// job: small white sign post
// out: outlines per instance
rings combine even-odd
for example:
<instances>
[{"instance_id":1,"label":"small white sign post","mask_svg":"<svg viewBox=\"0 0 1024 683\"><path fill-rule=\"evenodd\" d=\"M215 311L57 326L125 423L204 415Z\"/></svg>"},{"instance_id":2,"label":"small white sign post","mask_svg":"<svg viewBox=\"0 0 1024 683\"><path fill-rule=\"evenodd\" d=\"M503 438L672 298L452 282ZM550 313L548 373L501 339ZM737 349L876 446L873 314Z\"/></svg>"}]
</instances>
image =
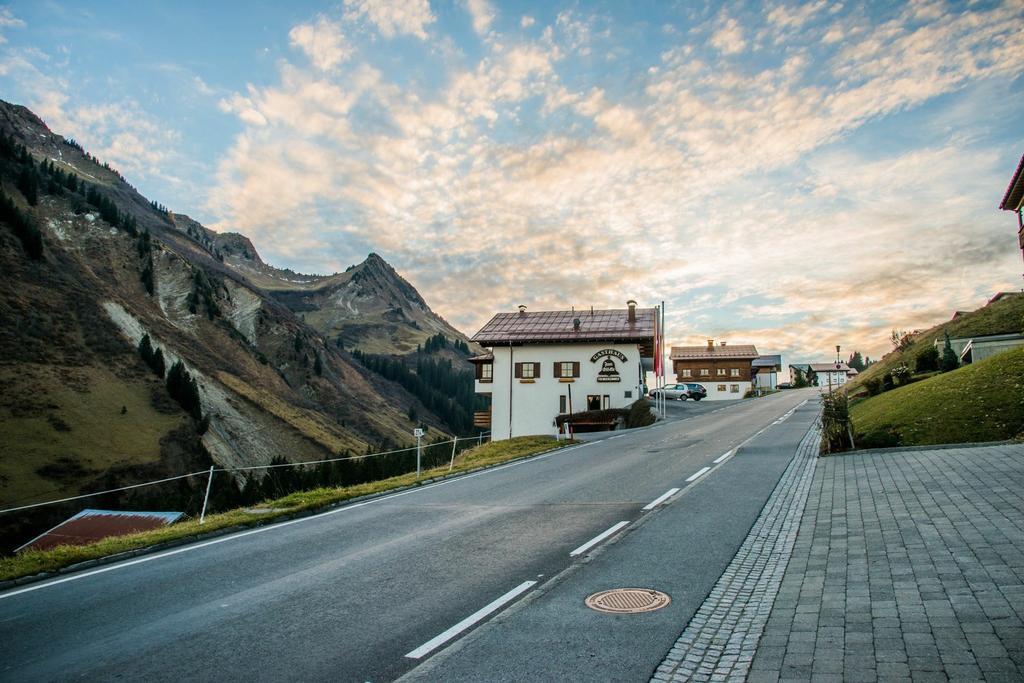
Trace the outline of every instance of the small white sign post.
<instances>
[{"instance_id":1,"label":"small white sign post","mask_svg":"<svg viewBox=\"0 0 1024 683\"><path fill-rule=\"evenodd\" d=\"M417 459L417 478L419 478L421 474L421 440L425 432L423 428L417 428L412 432L417 441L416 449Z\"/></svg>"}]
</instances>

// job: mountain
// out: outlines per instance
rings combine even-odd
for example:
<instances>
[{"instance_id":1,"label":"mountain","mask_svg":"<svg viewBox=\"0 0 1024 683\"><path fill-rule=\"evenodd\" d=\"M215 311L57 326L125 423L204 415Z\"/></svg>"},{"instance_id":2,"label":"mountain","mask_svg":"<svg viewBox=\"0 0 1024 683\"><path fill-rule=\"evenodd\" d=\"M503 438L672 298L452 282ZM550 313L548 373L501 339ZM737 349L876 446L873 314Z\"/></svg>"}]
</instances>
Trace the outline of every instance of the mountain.
<instances>
[{"instance_id":1,"label":"mountain","mask_svg":"<svg viewBox=\"0 0 1024 683\"><path fill-rule=\"evenodd\" d=\"M412 416L447 432L446 425L407 390L373 372L338 347L334 335L373 351L414 349L416 341L441 331L453 338L465 338L433 314L414 288L376 255L345 273L332 276L302 276L266 266L249 240L241 235L220 234L144 198L117 172L51 130L28 109L0 101L0 383L0 508L204 469L211 464L228 467L264 465L278 458L297 463L411 443ZM10 518L0 518L0 542L40 523L41 516ZM164 378L179 360L181 364L171 390ZM164 361L157 374L153 357L158 349Z\"/></svg>"},{"instance_id":2,"label":"mountain","mask_svg":"<svg viewBox=\"0 0 1024 683\"><path fill-rule=\"evenodd\" d=\"M357 348L367 353L386 354L404 354L414 351L429 338L438 334L468 343L468 338L434 313L413 286L403 278L379 255L371 253L363 263L349 267L345 272L327 276L303 275L269 266L263 262L249 240L238 234L225 234L215 237L215 247L224 257L224 263L286 307L328 339L339 340L344 348Z\"/></svg>"}]
</instances>

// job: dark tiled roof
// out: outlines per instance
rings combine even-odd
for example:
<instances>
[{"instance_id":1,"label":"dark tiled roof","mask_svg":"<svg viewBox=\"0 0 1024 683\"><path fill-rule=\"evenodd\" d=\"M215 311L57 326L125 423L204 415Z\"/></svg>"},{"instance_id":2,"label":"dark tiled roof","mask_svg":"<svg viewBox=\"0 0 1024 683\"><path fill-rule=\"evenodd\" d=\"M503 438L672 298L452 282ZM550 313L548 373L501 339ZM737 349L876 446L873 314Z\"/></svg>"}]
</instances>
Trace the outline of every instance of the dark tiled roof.
<instances>
[{"instance_id":1,"label":"dark tiled roof","mask_svg":"<svg viewBox=\"0 0 1024 683\"><path fill-rule=\"evenodd\" d=\"M776 366L781 367L781 355L765 355L757 358L752 362L752 367L772 367Z\"/></svg>"},{"instance_id":2,"label":"dark tiled roof","mask_svg":"<svg viewBox=\"0 0 1024 683\"><path fill-rule=\"evenodd\" d=\"M619 341L640 343L653 341L655 318L655 310L636 308L636 323L630 326L627 309L585 311L551 311L496 314L471 340L484 346L493 346L511 343ZM580 321L580 328L575 332L573 322L577 317Z\"/></svg>"},{"instance_id":3,"label":"dark tiled roof","mask_svg":"<svg viewBox=\"0 0 1024 683\"><path fill-rule=\"evenodd\" d=\"M494 356L493 352L485 352L485 353L468 358L467 361L471 363L485 363L494 361Z\"/></svg>"},{"instance_id":4,"label":"dark tiled roof","mask_svg":"<svg viewBox=\"0 0 1024 683\"><path fill-rule=\"evenodd\" d=\"M674 360L705 359L753 359L758 357L759 355L754 345L737 344L724 346L720 345L709 347L707 345L701 346L672 347L670 358Z\"/></svg>"}]
</instances>

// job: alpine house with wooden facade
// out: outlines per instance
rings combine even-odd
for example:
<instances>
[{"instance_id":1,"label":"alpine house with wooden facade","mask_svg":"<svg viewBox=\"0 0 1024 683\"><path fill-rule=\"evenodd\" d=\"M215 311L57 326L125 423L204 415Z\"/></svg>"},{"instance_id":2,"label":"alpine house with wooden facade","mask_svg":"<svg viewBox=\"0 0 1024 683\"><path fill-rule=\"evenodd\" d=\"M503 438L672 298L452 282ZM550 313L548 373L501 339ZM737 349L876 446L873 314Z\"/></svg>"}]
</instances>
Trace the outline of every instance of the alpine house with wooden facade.
<instances>
[{"instance_id":1,"label":"alpine house with wooden facade","mask_svg":"<svg viewBox=\"0 0 1024 683\"><path fill-rule=\"evenodd\" d=\"M724 341L715 347L714 340L709 339L706 346L694 346L672 347L670 356L676 376L676 381L680 383L698 383L705 387L707 393L706 398L710 400L741 399L751 389L754 375L753 361L760 356L754 345L739 344L730 346Z\"/></svg>"},{"instance_id":2,"label":"alpine house with wooden facade","mask_svg":"<svg viewBox=\"0 0 1024 683\"><path fill-rule=\"evenodd\" d=\"M502 440L516 436L557 434L556 419L557 415L609 408L625 408L643 396L645 371L653 367L656 309L638 309L635 301L628 301L626 309L529 312L521 305L518 313L498 313L471 339L487 349L486 353L471 359L476 367L476 392L489 398L490 411L476 416L477 427L490 427L492 440Z\"/></svg>"}]
</instances>

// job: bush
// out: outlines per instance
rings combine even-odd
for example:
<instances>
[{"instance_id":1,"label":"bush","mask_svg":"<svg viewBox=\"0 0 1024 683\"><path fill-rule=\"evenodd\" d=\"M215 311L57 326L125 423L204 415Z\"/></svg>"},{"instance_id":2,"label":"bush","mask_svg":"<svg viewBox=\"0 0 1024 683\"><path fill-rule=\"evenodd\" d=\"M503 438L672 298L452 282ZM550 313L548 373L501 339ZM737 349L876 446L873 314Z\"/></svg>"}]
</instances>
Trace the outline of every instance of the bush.
<instances>
[{"instance_id":1,"label":"bush","mask_svg":"<svg viewBox=\"0 0 1024 683\"><path fill-rule=\"evenodd\" d=\"M626 428L633 428L646 426L654 423L656 418L650 409L652 405L645 399L639 399L630 406L629 412L626 418Z\"/></svg>"},{"instance_id":2,"label":"bush","mask_svg":"<svg viewBox=\"0 0 1024 683\"><path fill-rule=\"evenodd\" d=\"M852 446L851 436L852 432L852 424L849 412L849 397L843 390L822 394L822 413L820 418L822 430L822 446L828 453L840 451Z\"/></svg>"},{"instance_id":3,"label":"bush","mask_svg":"<svg viewBox=\"0 0 1024 683\"><path fill-rule=\"evenodd\" d=\"M892 379L895 385L902 386L910 383L911 377L911 372L908 366L902 363L892 369L891 374Z\"/></svg>"},{"instance_id":4,"label":"bush","mask_svg":"<svg viewBox=\"0 0 1024 683\"><path fill-rule=\"evenodd\" d=\"M927 372L934 371L939 369L939 354L938 350L933 346L925 349L918 353L915 359L915 372L920 374Z\"/></svg>"},{"instance_id":5,"label":"bush","mask_svg":"<svg viewBox=\"0 0 1024 683\"><path fill-rule=\"evenodd\" d=\"M870 395L873 396L877 395L882 392L882 381L878 378L872 378L865 381L864 385Z\"/></svg>"}]
</instances>

